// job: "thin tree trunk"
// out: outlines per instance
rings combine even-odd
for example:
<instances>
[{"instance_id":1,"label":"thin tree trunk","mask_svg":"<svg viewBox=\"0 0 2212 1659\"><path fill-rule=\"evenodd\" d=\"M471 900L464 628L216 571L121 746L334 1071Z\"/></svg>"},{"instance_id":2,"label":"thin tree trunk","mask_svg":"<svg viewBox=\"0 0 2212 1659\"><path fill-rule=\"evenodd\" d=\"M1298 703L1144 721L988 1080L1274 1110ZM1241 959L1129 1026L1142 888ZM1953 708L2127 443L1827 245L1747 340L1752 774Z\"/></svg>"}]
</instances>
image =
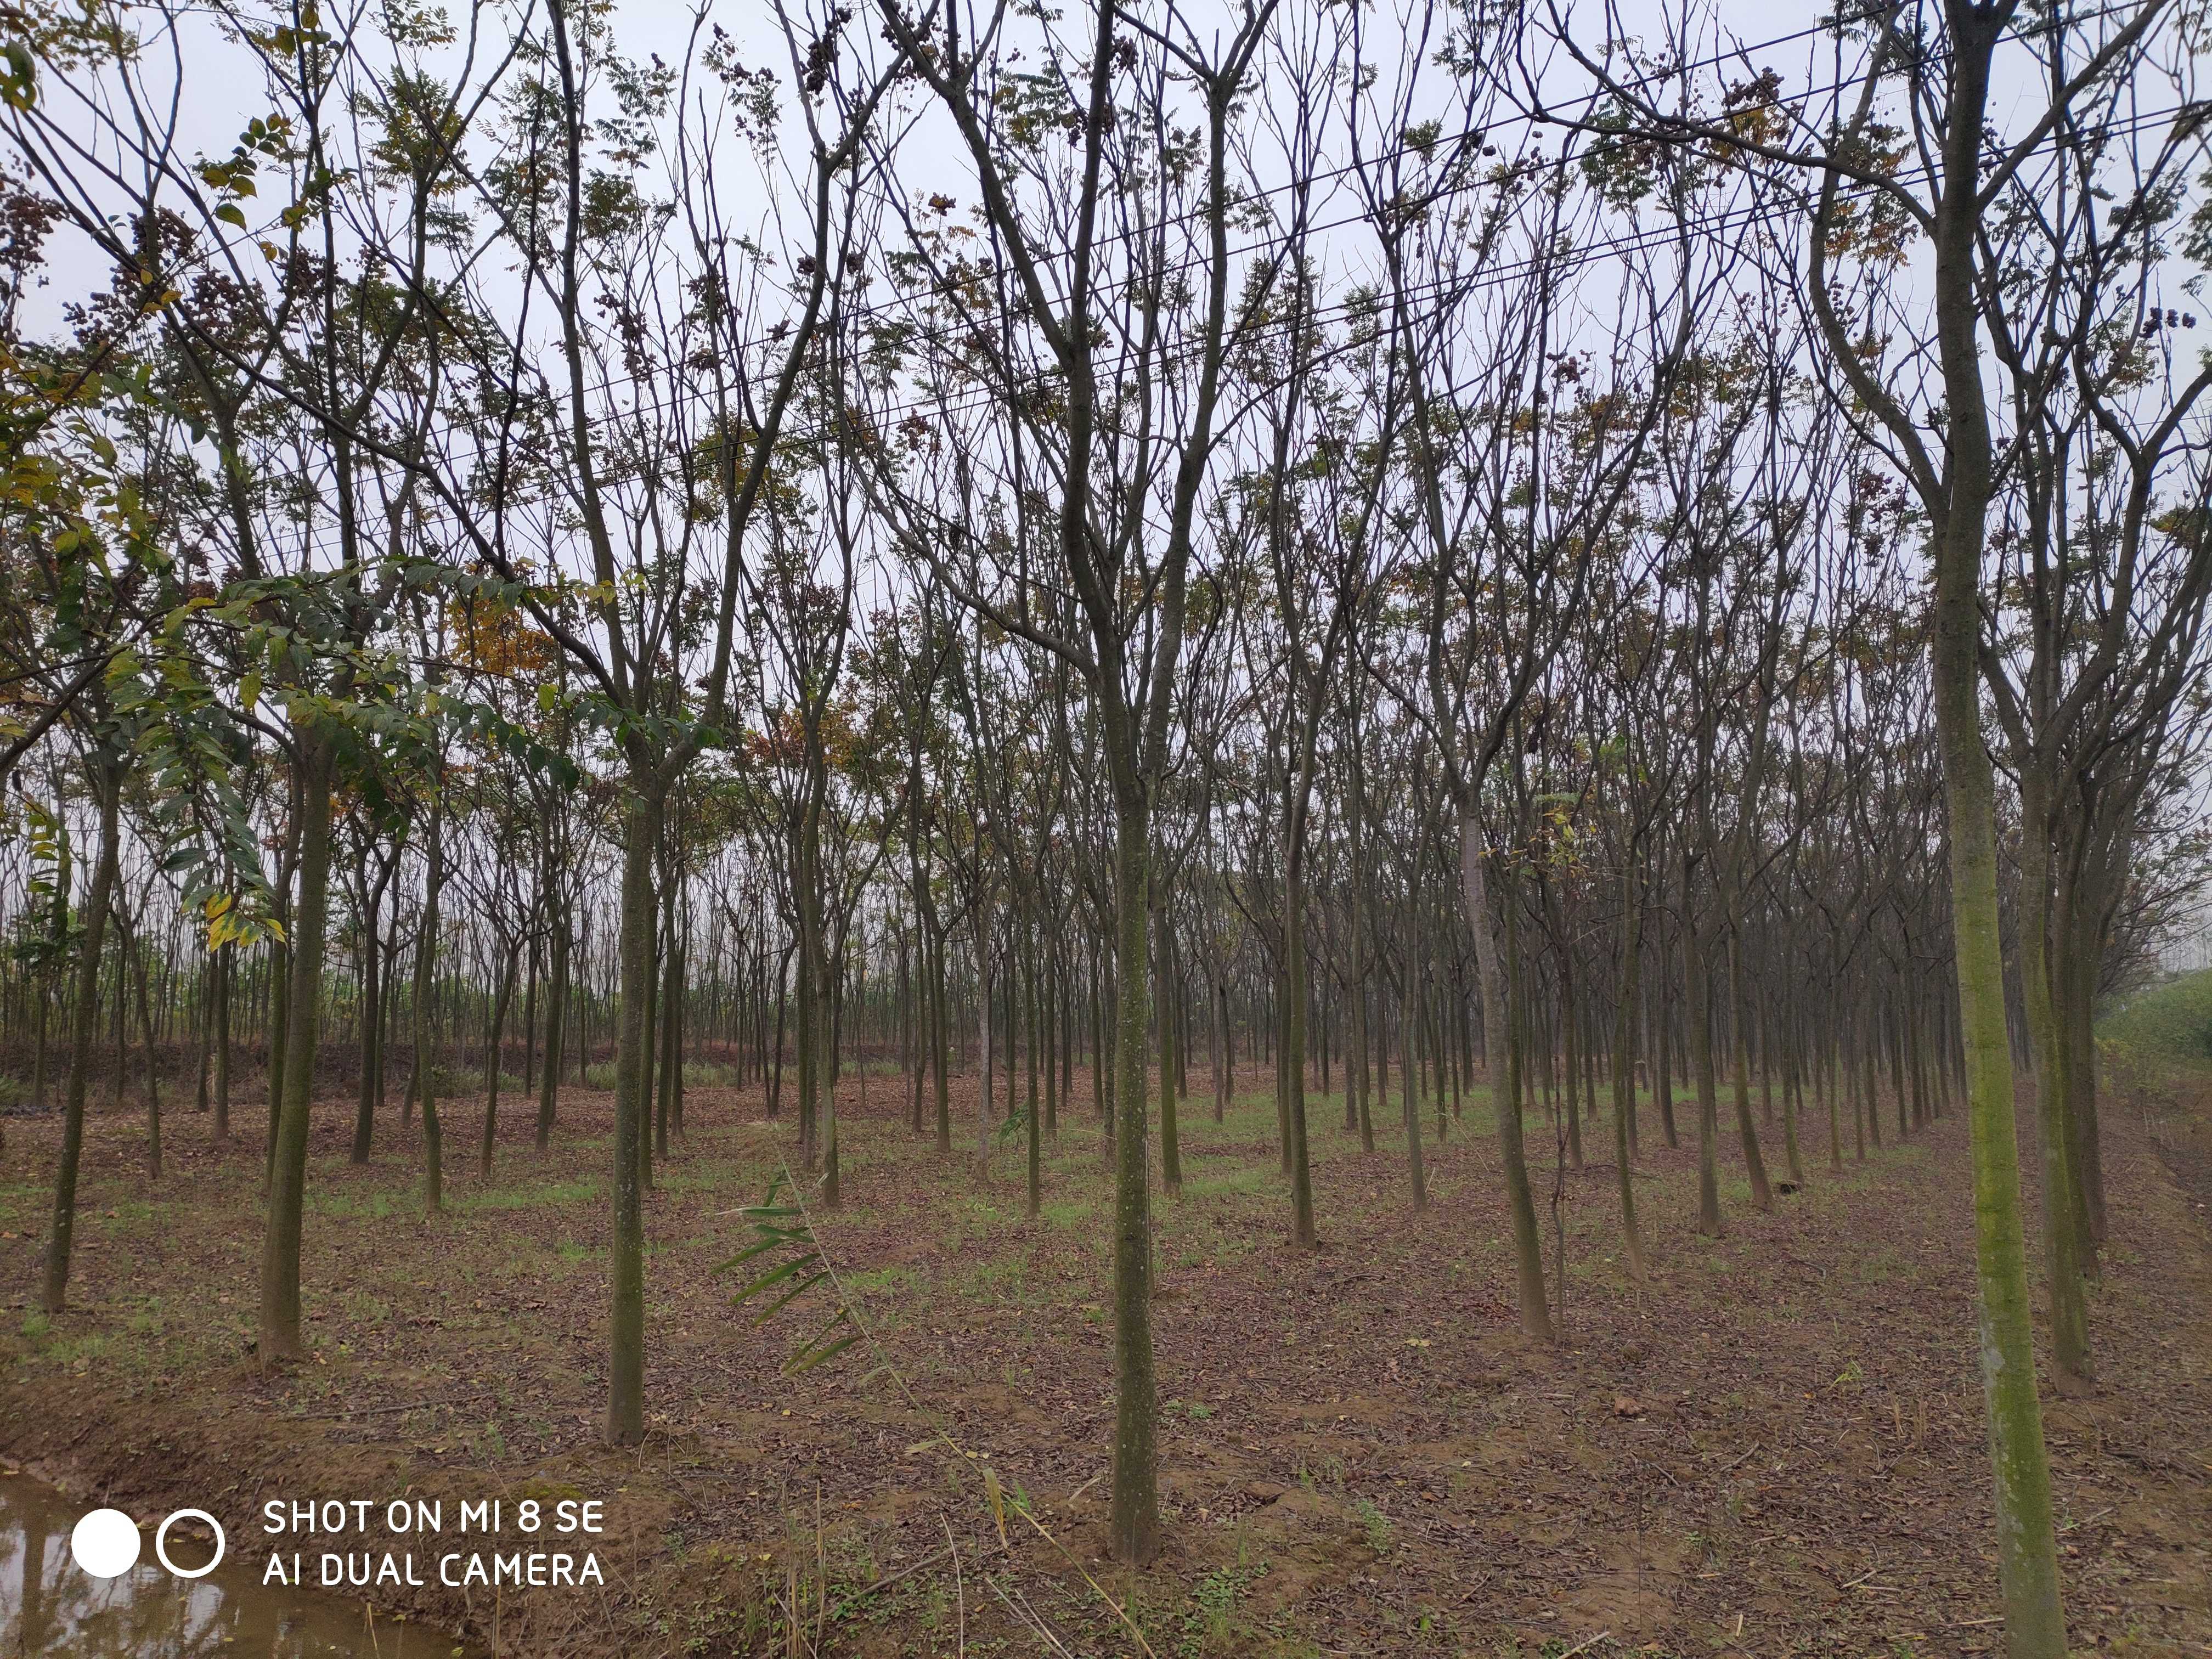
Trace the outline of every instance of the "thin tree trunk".
<instances>
[{"instance_id":1,"label":"thin tree trunk","mask_svg":"<svg viewBox=\"0 0 2212 1659\"><path fill-rule=\"evenodd\" d=\"M556 1118L557 1096L562 1066L570 973L570 922L564 900L555 908L551 918L553 931L551 977L547 1005L544 1066L539 1080L536 1139L538 1150L547 1150Z\"/></svg>"},{"instance_id":2,"label":"thin tree trunk","mask_svg":"<svg viewBox=\"0 0 2212 1659\"><path fill-rule=\"evenodd\" d=\"M1614 1156L1622 1218L1625 1260L1631 1279L1640 1284L1646 1279L1646 1265L1636 1217L1630 1143L1636 1084L1635 1066L1630 1058L1639 1000L1640 929L1643 905L1632 851L1630 866L1622 881L1622 979L1617 1011L1613 1073L1614 1115Z\"/></svg>"},{"instance_id":3,"label":"thin tree trunk","mask_svg":"<svg viewBox=\"0 0 2212 1659\"><path fill-rule=\"evenodd\" d=\"M233 1035L231 1015L232 987L234 975L236 946L227 943L216 952L217 973L216 986L213 1098L215 1138L219 1144L228 1141L230 1133L230 1086L232 1073Z\"/></svg>"},{"instance_id":4,"label":"thin tree trunk","mask_svg":"<svg viewBox=\"0 0 2212 1659\"><path fill-rule=\"evenodd\" d=\"M63 1135L40 1294L40 1307L50 1315L64 1310L71 1262L77 1182L82 1155L87 1090L98 1020L100 957L118 864L120 769L114 762L96 750L88 769L99 812L99 837L93 872L82 908L70 1033L70 1069L64 1086Z\"/></svg>"},{"instance_id":5,"label":"thin tree trunk","mask_svg":"<svg viewBox=\"0 0 2212 1659\"><path fill-rule=\"evenodd\" d=\"M1699 1207L1697 1231L1717 1238L1723 1231L1717 1181L1717 1081L1713 1048L1709 968L1698 921L1693 908L1684 927L1687 1034L1698 1109L1698 1180ZM1686 896L1694 900L1686 872Z\"/></svg>"},{"instance_id":6,"label":"thin tree trunk","mask_svg":"<svg viewBox=\"0 0 2212 1659\"><path fill-rule=\"evenodd\" d=\"M423 912L416 951L411 1003L413 1061L409 1092L422 1106L425 1156L425 1208L434 1215L442 1209L442 1124L438 1112L433 1030L433 993L435 979L441 898L445 878L442 799L434 797L426 857Z\"/></svg>"},{"instance_id":7,"label":"thin tree trunk","mask_svg":"<svg viewBox=\"0 0 2212 1659\"><path fill-rule=\"evenodd\" d=\"M303 1354L300 1279L306 1167L318 1046L331 839L331 785L336 760L336 735L311 726L298 737L298 809L301 816L300 860L289 947L291 962L283 1097L271 1175L262 1275L258 1357L263 1366Z\"/></svg>"},{"instance_id":8,"label":"thin tree trunk","mask_svg":"<svg viewBox=\"0 0 2212 1659\"><path fill-rule=\"evenodd\" d=\"M485 1063L486 1102L480 1153L479 1181L489 1182L492 1172L495 1147L504 1025L520 971L520 951L508 955L498 985L490 1018L490 1036Z\"/></svg>"},{"instance_id":9,"label":"thin tree trunk","mask_svg":"<svg viewBox=\"0 0 2212 1659\"><path fill-rule=\"evenodd\" d=\"M661 799L638 783L642 764L633 760L631 799L625 824L620 919L618 1011L615 1100L613 1236L611 1247L610 1358L605 1437L615 1446L635 1445L644 1434L644 1126L648 1117L647 1057L655 916L652 859L660 830Z\"/></svg>"}]
</instances>

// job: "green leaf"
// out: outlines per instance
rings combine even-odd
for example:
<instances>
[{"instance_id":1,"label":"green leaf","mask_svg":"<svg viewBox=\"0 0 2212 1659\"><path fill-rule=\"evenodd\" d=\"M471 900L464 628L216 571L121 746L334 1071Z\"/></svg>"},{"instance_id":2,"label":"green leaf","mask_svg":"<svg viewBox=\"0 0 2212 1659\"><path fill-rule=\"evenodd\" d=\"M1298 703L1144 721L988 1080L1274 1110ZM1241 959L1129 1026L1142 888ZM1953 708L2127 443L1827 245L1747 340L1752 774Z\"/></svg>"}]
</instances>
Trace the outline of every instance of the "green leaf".
<instances>
[{"instance_id":1,"label":"green leaf","mask_svg":"<svg viewBox=\"0 0 2212 1659\"><path fill-rule=\"evenodd\" d=\"M755 1296L770 1289L813 1266L817 1257L814 1253L810 1253L790 1260L757 1278L740 1291L733 1299L733 1305L739 1305Z\"/></svg>"},{"instance_id":2,"label":"green leaf","mask_svg":"<svg viewBox=\"0 0 2212 1659\"><path fill-rule=\"evenodd\" d=\"M717 1267L717 1273L728 1272L788 1242L784 1237L775 1236L761 1239ZM750 1290L740 1294L737 1300L741 1301L750 1293Z\"/></svg>"},{"instance_id":3,"label":"green leaf","mask_svg":"<svg viewBox=\"0 0 2212 1659\"><path fill-rule=\"evenodd\" d=\"M825 1269L799 1281L756 1316L752 1322L757 1328L765 1324L784 1308L804 1293L830 1277L830 1272Z\"/></svg>"},{"instance_id":4,"label":"green leaf","mask_svg":"<svg viewBox=\"0 0 2212 1659\"><path fill-rule=\"evenodd\" d=\"M812 1369L830 1359L861 1340L861 1333L856 1331L823 1347L805 1351L783 1368L785 1376L796 1375Z\"/></svg>"}]
</instances>

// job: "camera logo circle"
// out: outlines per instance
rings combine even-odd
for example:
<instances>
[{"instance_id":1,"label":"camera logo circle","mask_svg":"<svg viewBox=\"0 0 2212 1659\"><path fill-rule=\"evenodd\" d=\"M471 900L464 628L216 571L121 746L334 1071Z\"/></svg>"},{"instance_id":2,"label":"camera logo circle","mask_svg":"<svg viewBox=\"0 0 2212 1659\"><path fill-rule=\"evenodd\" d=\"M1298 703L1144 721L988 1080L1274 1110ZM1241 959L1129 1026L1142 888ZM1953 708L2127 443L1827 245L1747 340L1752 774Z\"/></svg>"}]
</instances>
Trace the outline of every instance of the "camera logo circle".
<instances>
[{"instance_id":1,"label":"camera logo circle","mask_svg":"<svg viewBox=\"0 0 2212 1659\"><path fill-rule=\"evenodd\" d=\"M162 1567L177 1578L191 1580L205 1577L223 1559L227 1545L226 1533L214 1516L204 1510L187 1508L169 1514L154 1534L154 1553ZM103 1507L83 1515L71 1532L71 1553L81 1570L94 1577L115 1579L129 1572L138 1563L142 1545L138 1526L125 1511ZM215 1534L215 1553L206 1564L194 1569L178 1566L168 1556L165 1544L170 1528L180 1521L198 1521Z\"/></svg>"},{"instance_id":2,"label":"camera logo circle","mask_svg":"<svg viewBox=\"0 0 2212 1659\"><path fill-rule=\"evenodd\" d=\"M223 1558L227 1543L226 1536L219 1522L209 1513L202 1510L187 1508L173 1512L165 1518L155 1535L155 1552L161 1565L174 1577L188 1580L199 1578L212 1571ZM180 1568L170 1560L165 1547L166 1535L171 1527L180 1519L198 1520L215 1534L215 1553L206 1564L195 1569Z\"/></svg>"},{"instance_id":3,"label":"camera logo circle","mask_svg":"<svg viewBox=\"0 0 2212 1659\"><path fill-rule=\"evenodd\" d=\"M71 1534L71 1550L77 1565L88 1574L101 1578L116 1578L130 1571L139 1558L141 1539L136 1524L128 1514L112 1508L100 1508L85 1514L76 1525Z\"/></svg>"}]
</instances>

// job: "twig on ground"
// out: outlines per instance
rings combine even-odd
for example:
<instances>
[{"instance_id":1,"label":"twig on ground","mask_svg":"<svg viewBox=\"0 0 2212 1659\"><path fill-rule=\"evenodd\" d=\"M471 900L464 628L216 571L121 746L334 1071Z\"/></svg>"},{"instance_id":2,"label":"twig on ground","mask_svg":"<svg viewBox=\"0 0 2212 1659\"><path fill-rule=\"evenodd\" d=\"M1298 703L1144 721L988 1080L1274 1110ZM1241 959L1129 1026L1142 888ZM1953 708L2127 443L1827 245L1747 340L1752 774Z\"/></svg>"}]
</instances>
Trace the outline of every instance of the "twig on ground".
<instances>
[{"instance_id":1,"label":"twig on ground","mask_svg":"<svg viewBox=\"0 0 2212 1659\"><path fill-rule=\"evenodd\" d=\"M284 1413L286 1420L303 1420L384 1414L474 1402L490 1396L496 1391L486 1389L466 1395L428 1401L419 1401L380 1406L340 1408L336 1410Z\"/></svg>"},{"instance_id":2,"label":"twig on ground","mask_svg":"<svg viewBox=\"0 0 2212 1659\"><path fill-rule=\"evenodd\" d=\"M947 1523L940 1515L940 1523L945 1533L948 1548L951 1555L956 1580L956 1601L957 1621L957 1659L964 1659L964 1586L962 1577L957 1547Z\"/></svg>"},{"instance_id":3,"label":"twig on ground","mask_svg":"<svg viewBox=\"0 0 2212 1659\"><path fill-rule=\"evenodd\" d=\"M1725 1474L1738 1467L1753 1455L1761 1449L1763 1443L1756 1441L1750 1448L1729 1462L1721 1467L1717 1473Z\"/></svg>"},{"instance_id":4,"label":"twig on ground","mask_svg":"<svg viewBox=\"0 0 2212 1659\"><path fill-rule=\"evenodd\" d=\"M846 1598L848 1604L890 1589L947 1559L954 1553L948 1548L938 1550L900 1571L854 1589ZM988 1546L979 1553L979 1560L993 1553L1011 1553L1012 1546L1011 1541L1007 1545Z\"/></svg>"},{"instance_id":5,"label":"twig on ground","mask_svg":"<svg viewBox=\"0 0 2212 1659\"><path fill-rule=\"evenodd\" d=\"M1063 1659L1073 1659L1067 1648L1029 1603L1018 1587L1011 1599L995 1579L986 1577L985 1583L1014 1616L1036 1634L1050 1651L1061 1656Z\"/></svg>"}]
</instances>

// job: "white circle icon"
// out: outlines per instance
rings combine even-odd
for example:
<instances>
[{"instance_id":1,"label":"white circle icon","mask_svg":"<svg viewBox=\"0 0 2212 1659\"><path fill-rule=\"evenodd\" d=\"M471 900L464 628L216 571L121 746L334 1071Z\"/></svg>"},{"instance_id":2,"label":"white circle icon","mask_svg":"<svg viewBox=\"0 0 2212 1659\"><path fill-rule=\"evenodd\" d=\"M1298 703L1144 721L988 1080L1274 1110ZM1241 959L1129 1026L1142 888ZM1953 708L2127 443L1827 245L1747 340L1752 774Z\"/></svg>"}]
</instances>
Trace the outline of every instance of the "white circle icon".
<instances>
[{"instance_id":1,"label":"white circle icon","mask_svg":"<svg viewBox=\"0 0 2212 1659\"><path fill-rule=\"evenodd\" d=\"M155 1534L154 1547L156 1556L161 1565L173 1576L183 1579L196 1579L210 1573L223 1558L227 1540L220 1523L206 1511L196 1509L184 1509L172 1513L163 1521ZM215 1554L205 1565L195 1569L180 1568L172 1562L167 1554L165 1546L166 1535L171 1527L180 1519L191 1519L200 1521L215 1534Z\"/></svg>"},{"instance_id":2,"label":"white circle icon","mask_svg":"<svg viewBox=\"0 0 2212 1659\"><path fill-rule=\"evenodd\" d=\"M131 1571L138 1559L142 1541L136 1524L129 1515L113 1508L101 1508L85 1514L76 1525L71 1534L71 1551L76 1563L87 1574L103 1578L118 1577Z\"/></svg>"}]
</instances>

